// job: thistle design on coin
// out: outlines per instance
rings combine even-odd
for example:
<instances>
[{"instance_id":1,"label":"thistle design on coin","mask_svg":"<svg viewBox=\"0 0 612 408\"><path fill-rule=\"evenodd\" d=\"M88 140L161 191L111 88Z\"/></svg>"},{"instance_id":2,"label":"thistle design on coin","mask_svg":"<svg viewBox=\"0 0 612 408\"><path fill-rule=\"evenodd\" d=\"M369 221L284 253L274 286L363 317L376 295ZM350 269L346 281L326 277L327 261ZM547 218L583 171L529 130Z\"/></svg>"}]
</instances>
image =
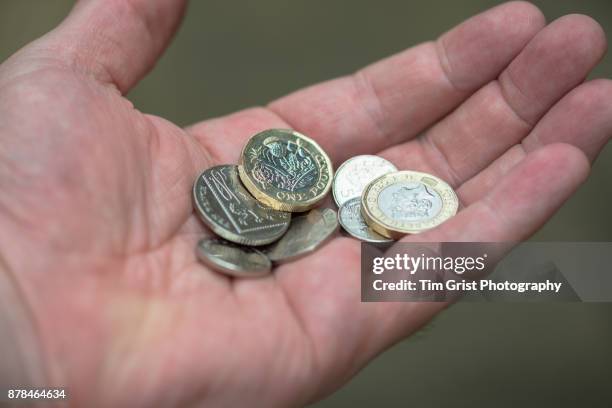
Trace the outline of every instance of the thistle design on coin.
<instances>
[{"instance_id":1,"label":"thistle design on coin","mask_svg":"<svg viewBox=\"0 0 612 408\"><path fill-rule=\"evenodd\" d=\"M277 211L263 205L252 197L239 180L237 166L231 165L214 166L206 170L195 180L193 191L194 204L197 213L204 223L218 235L230 241L246 245L263 245L274 241L281 237L289 227L291 214L287 212Z\"/></svg>"},{"instance_id":2,"label":"thistle design on coin","mask_svg":"<svg viewBox=\"0 0 612 408\"><path fill-rule=\"evenodd\" d=\"M333 171L330 159L317 143L311 139L295 131L283 129L270 129L254 135L247 143L242 152L239 169L239 175L241 180L250 193L259 201L277 210L299 212L312 208L323 199L331 187Z\"/></svg>"},{"instance_id":3,"label":"thistle design on coin","mask_svg":"<svg viewBox=\"0 0 612 408\"><path fill-rule=\"evenodd\" d=\"M346 232L357 239L367 242L378 243L384 243L391 242L394 241L381 235L376 232L370 227L366 223L361 213L361 197L354 197L345 202L340 208L338 212L338 218L340 223Z\"/></svg>"},{"instance_id":4,"label":"thistle design on coin","mask_svg":"<svg viewBox=\"0 0 612 408\"><path fill-rule=\"evenodd\" d=\"M356 197L361 197L364 189L371 181L384 174L397 171L397 169L392 163L381 157L373 155L359 155L346 160L336 171L333 180L332 191L335 202L340 207L349 200Z\"/></svg>"},{"instance_id":5,"label":"thistle design on coin","mask_svg":"<svg viewBox=\"0 0 612 408\"><path fill-rule=\"evenodd\" d=\"M456 214L459 202L455 192L447 183L435 176L425 173L413 171L400 171L381 176L370 183L366 188L362 196L361 211L365 221L370 227L383 236L396 239L406 234L414 234L435 227Z\"/></svg>"}]
</instances>

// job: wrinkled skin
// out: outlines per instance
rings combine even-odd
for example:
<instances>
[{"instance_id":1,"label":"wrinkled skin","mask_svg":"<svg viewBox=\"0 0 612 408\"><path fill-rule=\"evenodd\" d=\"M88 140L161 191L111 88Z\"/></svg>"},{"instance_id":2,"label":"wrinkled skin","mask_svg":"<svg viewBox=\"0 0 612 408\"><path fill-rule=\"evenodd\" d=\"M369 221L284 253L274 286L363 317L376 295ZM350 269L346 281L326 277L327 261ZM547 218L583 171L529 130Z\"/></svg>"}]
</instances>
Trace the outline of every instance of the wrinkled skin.
<instances>
[{"instance_id":1,"label":"wrinkled skin","mask_svg":"<svg viewBox=\"0 0 612 408\"><path fill-rule=\"evenodd\" d=\"M60 26L15 54L0 67L0 272L3 294L2 315L10 317L10 333L1 346L14 365L4 365L3 382L25 378L37 385L68 386L75 406L245 406L296 406L321 398L338 388L378 353L417 330L443 308L444 304L360 303L359 242L339 235L314 254L277 268L272 276L257 280L230 280L197 263L193 246L207 231L193 213L190 190L197 173L213 164L236 163L240 149L249 136L266 128L291 127L313 137L326 149L336 166L353 154L380 154L401 168L432 172L453 184L463 205L457 216L435 229L405 240L508 241L526 239L545 223L586 178L592 163L612 132L612 86L609 80L583 81L605 52L605 37L599 25L587 16L569 15L547 24L538 9L526 3L507 3L468 20L433 42L422 44L347 76L302 90L267 105L181 128L163 119L139 112L123 95L153 66L178 24L185 5L176 0L82 0Z\"/></svg>"}]
</instances>

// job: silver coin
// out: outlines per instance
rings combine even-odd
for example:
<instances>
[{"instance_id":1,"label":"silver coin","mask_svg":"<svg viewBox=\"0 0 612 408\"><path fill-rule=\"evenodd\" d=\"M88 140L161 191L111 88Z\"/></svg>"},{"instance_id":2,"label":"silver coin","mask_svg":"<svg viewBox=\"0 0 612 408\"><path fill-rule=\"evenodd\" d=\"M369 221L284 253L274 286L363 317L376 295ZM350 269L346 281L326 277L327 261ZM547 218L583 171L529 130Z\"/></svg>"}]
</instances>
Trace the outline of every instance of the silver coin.
<instances>
[{"instance_id":1,"label":"silver coin","mask_svg":"<svg viewBox=\"0 0 612 408\"><path fill-rule=\"evenodd\" d=\"M382 236L370 228L366 223L361 214L361 197L355 197L345 202L339 209L338 214L339 222L347 233L354 237L363 241L375 243L393 242L394 241Z\"/></svg>"},{"instance_id":2,"label":"silver coin","mask_svg":"<svg viewBox=\"0 0 612 408\"><path fill-rule=\"evenodd\" d=\"M237 166L233 165L222 165L208 168L197 178L193 188L193 197L196 211L202 221L218 235L226 240L245 245L262 245L270 243L280 238L288 229L290 223L291 213L278 211L265 206L251 196L239 180Z\"/></svg>"},{"instance_id":3,"label":"silver coin","mask_svg":"<svg viewBox=\"0 0 612 408\"><path fill-rule=\"evenodd\" d=\"M203 263L220 272L233 277L250 278L265 276L271 272L271 262L265 254L255 248L242 246L217 238L204 238L198 242L196 253L199 260Z\"/></svg>"},{"instance_id":4,"label":"silver coin","mask_svg":"<svg viewBox=\"0 0 612 408\"><path fill-rule=\"evenodd\" d=\"M299 257L312 252L321 246L338 228L338 222L336 213L333 209L328 208L324 209L314 209L305 214L293 218L289 229L283 237L278 241L263 250L271 261L279 263L293 260Z\"/></svg>"},{"instance_id":5,"label":"silver coin","mask_svg":"<svg viewBox=\"0 0 612 408\"><path fill-rule=\"evenodd\" d=\"M339 208L347 201L352 198L361 196L365 188L371 181L384 174L397 171L397 168L390 162L383 158L372 155L359 155L351 158L344 162L337 170L334 177L332 190L335 201Z\"/></svg>"}]
</instances>

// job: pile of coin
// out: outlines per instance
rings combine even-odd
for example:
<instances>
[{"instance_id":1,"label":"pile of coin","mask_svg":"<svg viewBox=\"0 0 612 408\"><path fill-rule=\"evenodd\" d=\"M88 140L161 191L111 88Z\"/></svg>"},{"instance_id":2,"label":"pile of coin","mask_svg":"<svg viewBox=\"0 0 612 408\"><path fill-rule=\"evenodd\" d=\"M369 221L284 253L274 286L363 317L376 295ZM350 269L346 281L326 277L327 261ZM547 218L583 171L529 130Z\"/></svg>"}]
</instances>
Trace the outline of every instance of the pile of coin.
<instances>
[{"instance_id":1,"label":"pile of coin","mask_svg":"<svg viewBox=\"0 0 612 408\"><path fill-rule=\"evenodd\" d=\"M333 183L333 196L339 208L338 214L340 223L348 234L363 241L377 243L391 242L407 234L415 234L437 226L457 213L458 199L452 188L440 178L426 173L414 171L398 171L393 164L381 157L370 155L360 155L348 160L338 168Z\"/></svg>"},{"instance_id":2,"label":"pile of coin","mask_svg":"<svg viewBox=\"0 0 612 408\"><path fill-rule=\"evenodd\" d=\"M392 163L378 156L364 155L353 157L340 166L334 177L331 160L315 141L295 131L286 129L269 129L252 136L242 150L239 165L222 165L208 168L196 179L193 189L194 206L199 217L218 237L201 239L195 250L200 261L221 272L234 277L255 277L267 275L275 264L290 261L316 250L337 230L339 222L348 234L363 241L379 243L391 242L406 234L414 234L438 225L455 214L458 206L458 200L452 188L442 180L432 175L413 171L399 171ZM338 214L331 208L318 208L332 187L334 199L339 209Z\"/></svg>"},{"instance_id":3,"label":"pile of coin","mask_svg":"<svg viewBox=\"0 0 612 408\"><path fill-rule=\"evenodd\" d=\"M292 260L313 251L324 243L338 228L337 214L333 209L312 209L325 198L331 187L333 171L329 157L315 141L295 131L283 129L270 129L252 136L242 150L239 165L222 165L209 168L199 175L194 184L193 191L194 206L199 217L219 238L205 238L198 243L196 253L201 261L219 271L235 277L255 277L268 274L273 264Z\"/></svg>"}]
</instances>

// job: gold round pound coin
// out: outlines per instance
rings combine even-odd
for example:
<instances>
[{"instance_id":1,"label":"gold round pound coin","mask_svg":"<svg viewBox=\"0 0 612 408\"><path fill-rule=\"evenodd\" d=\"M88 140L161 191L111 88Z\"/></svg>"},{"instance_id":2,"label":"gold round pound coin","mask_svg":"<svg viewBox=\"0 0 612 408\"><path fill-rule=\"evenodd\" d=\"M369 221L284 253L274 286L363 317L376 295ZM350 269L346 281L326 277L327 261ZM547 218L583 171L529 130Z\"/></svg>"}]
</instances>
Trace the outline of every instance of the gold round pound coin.
<instances>
[{"instance_id":1,"label":"gold round pound coin","mask_svg":"<svg viewBox=\"0 0 612 408\"><path fill-rule=\"evenodd\" d=\"M458 209L459 201L454 191L446 182L435 176L426 173L414 171L398 171L381 176L371 182L363 192L361 210L366 223L374 230L385 237L397 239L406 234L415 234L435 227L455 215Z\"/></svg>"},{"instance_id":2,"label":"gold round pound coin","mask_svg":"<svg viewBox=\"0 0 612 408\"><path fill-rule=\"evenodd\" d=\"M298 212L306 211L319 203L330 190L333 176L333 169L330 159L320 146L313 140L295 131L286 129L269 129L252 136L243 149L240 160L239 175L242 182L252 195L262 203L274 209L283 211Z\"/></svg>"}]
</instances>

